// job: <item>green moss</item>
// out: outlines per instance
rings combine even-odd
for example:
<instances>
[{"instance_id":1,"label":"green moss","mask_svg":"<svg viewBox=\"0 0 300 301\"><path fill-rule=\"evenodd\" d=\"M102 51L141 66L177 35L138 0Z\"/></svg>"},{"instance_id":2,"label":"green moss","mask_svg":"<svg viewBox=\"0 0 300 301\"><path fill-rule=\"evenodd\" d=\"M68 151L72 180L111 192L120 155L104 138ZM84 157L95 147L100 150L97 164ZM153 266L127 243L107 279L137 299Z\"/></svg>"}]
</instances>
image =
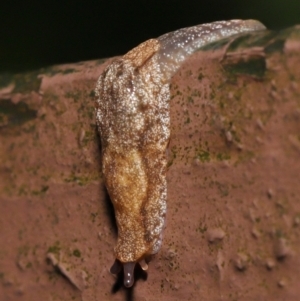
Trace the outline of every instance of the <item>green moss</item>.
<instances>
[{"instance_id":1,"label":"green moss","mask_svg":"<svg viewBox=\"0 0 300 301\"><path fill-rule=\"evenodd\" d=\"M61 242L57 241L54 243L55 244L49 247L47 252L49 253L53 253L54 254L59 255L60 249L61 251L60 243Z\"/></svg>"},{"instance_id":2,"label":"green moss","mask_svg":"<svg viewBox=\"0 0 300 301\"><path fill-rule=\"evenodd\" d=\"M81 257L81 253L78 249L74 249L76 250L73 250L73 256L78 257L78 258Z\"/></svg>"},{"instance_id":3,"label":"green moss","mask_svg":"<svg viewBox=\"0 0 300 301\"><path fill-rule=\"evenodd\" d=\"M224 69L227 73L227 76L232 77L234 77L238 75L246 75L254 77L260 79L264 78L267 69L266 67L266 63L265 58L256 56L258 57L251 57L250 59L246 60L242 58L237 62L230 64L225 64L223 65Z\"/></svg>"},{"instance_id":4,"label":"green moss","mask_svg":"<svg viewBox=\"0 0 300 301\"><path fill-rule=\"evenodd\" d=\"M22 184L19 188L17 194L20 196L24 196L28 195L28 187L24 184Z\"/></svg>"},{"instance_id":5,"label":"green moss","mask_svg":"<svg viewBox=\"0 0 300 301\"><path fill-rule=\"evenodd\" d=\"M235 163L238 163L236 164L245 162L249 161L255 157L255 153L252 151L246 151L246 150L242 152L241 153L238 158L238 161Z\"/></svg>"},{"instance_id":6,"label":"green moss","mask_svg":"<svg viewBox=\"0 0 300 301\"><path fill-rule=\"evenodd\" d=\"M206 77L204 75L201 71L201 73L199 73L198 78L199 81L203 81L201 80Z\"/></svg>"},{"instance_id":7,"label":"green moss","mask_svg":"<svg viewBox=\"0 0 300 301\"><path fill-rule=\"evenodd\" d=\"M99 213L97 212L93 213L91 213L90 216L91 221L94 223L95 222L97 217Z\"/></svg>"},{"instance_id":8,"label":"green moss","mask_svg":"<svg viewBox=\"0 0 300 301\"><path fill-rule=\"evenodd\" d=\"M68 74L78 72L76 69L72 68L68 68L66 69L61 71L62 74Z\"/></svg>"},{"instance_id":9,"label":"green moss","mask_svg":"<svg viewBox=\"0 0 300 301\"><path fill-rule=\"evenodd\" d=\"M65 96L65 98L69 99L73 99L73 100L76 104L81 98L82 100L82 92L80 91L69 91L67 92L66 92L64 96Z\"/></svg>"},{"instance_id":10,"label":"green moss","mask_svg":"<svg viewBox=\"0 0 300 301\"><path fill-rule=\"evenodd\" d=\"M201 232L199 233L204 234L207 230L207 226L204 224L203 226L202 222L198 228L196 228L196 232Z\"/></svg>"},{"instance_id":11,"label":"green moss","mask_svg":"<svg viewBox=\"0 0 300 301\"><path fill-rule=\"evenodd\" d=\"M96 60L96 65L100 65L104 63L109 59L107 58L102 58L104 59L100 59Z\"/></svg>"},{"instance_id":12,"label":"green moss","mask_svg":"<svg viewBox=\"0 0 300 301\"><path fill-rule=\"evenodd\" d=\"M194 99L190 96L188 98L188 103L194 103Z\"/></svg>"},{"instance_id":13,"label":"green moss","mask_svg":"<svg viewBox=\"0 0 300 301\"><path fill-rule=\"evenodd\" d=\"M68 183L73 183L71 182L78 184L79 186L83 186L89 184L90 182L99 178L99 174L97 174L81 175L73 173L68 177L63 180Z\"/></svg>"},{"instance_id":14,"label":"green moss","mask_svg":"<svg viewBox=\"0 0 300 301\"><path fill-rule=\"evenodd\" d=\"M221 161L230 160L231 158L230 154L226 153L217 153L216 157L218 161Z\"/></svg>"},{"instance_id":15,"label":"green moss","mask_svg":"<svg viewBox=\"0 0 300 301\"><path fill-rule=\"evenodd\" d=\"M178 151L176 146L174 146L169 150L171 151L171 155L169 161L168 159L167 167L169 167L173 164L175 159L176 159L177 155L177 153Z\"/></svg>"},{"instance_id":16,"label":"green moss","mask_svg":"<svg viewBox=\"0 0 300 301\"><path fill-rule=\"evenodd\" d=\"M29 261L26 265L26 268L31 268L32 267L32 263L30 262Z\"/></svg>"},{"instance_id":17,"label":"green moss","mask_svg":"<svg viewBox=\"0 0 300 301\"><path fill-rule=\"evenodd\" d=\"M210 157L210 153L208 151L204 150L200 150L197 154L196 158L197 157L201 162L210 162L211 158Z\"/></svg>"},{"instance_id":18,"label":"green moss","mask_svg":"<svg viewBox=\"0 0 300 301\"><path fill-rule=\"evenodd\" d=\"M5 127L19 125L25 124L24 123L34 119L37 117L37 111L30 108L25 102L21 101L19 103L15 104L9 99L5 99L0 101L0 129Z\"/></svg>"},{"instance_id":19,"label":"green moss","mask_svg":"<svg viewBox=\"0 0 300 301\"><path fill-rule=\"evenodd\" d=\"M80 72L74 68L60 69L62 67L55 66L51 66L49 67L41 68L39 71L40 74L46 75L50 77L55 75L58 74L69 74L77 72Z\"/></svg>"},{"instance_id":20,"label":"green moss","mask_svg":"<svg viewBox=\"0 0 300 301\"><path fill-rule=\"evenodd\" d=\"M48 191L49 187L50 186L44 185L43 185L40 190L34 190L30 193L33 193L31 194L37 196L41 196L43 195Z\"/></svg>"},{"instance_id":21,"label":"green moss","mask_svg":"<svg viewBox=\"0 0 300 301\"><path fill-rule=\"evenodd\" d=\"M266 279L263 279L258 285L261 287L266 288L264 289L269 290L269 287L267 283Z\"/></svg>"},{"instance_id":22,"label":"green moss","mask_svg":"<svg viewBox=\"0 0 300 301\"><path fill-rule=\"evenodd\" d=\"M86 116L87 116L89 120L94 120L95 116L95 109L93 105L91 104L90 106L86 106Z\"/></svg>"},{"instance_id":23,"label":"green moss","mask_svg":"<svg viewBox=\"0 0 300 301\"><path fill-rule=\"evenodd\" d=\"M40 89L40 87L42 79L43 78L39 77L40 73L39 71L35 71L33 72L28 72L20 74L10 75L0 75L0 80L1 86L5 83L10 83L14 85L13 93L23 93L21 94L28 93L34 91L38 92Z\"/></svg>"},{"instance_id":24,"label":"green moss","mask_svg":"<svg viewBox=\"0 0 300 301\"><path fill-rule=\"evenodd\" d=\"M85 147L86 145L87 147L88 143L94 141L95 135L95 131L86 131L84 135L84 139L83 137L82 141L80 141L80 145Z\"/></svg>"},{"instance_id":25,"label":"green moss","mask_svg":"<svg viewBox=\"0 0 300 301\"><path fill-rule=\"evenodd\" d=\"M265 48L265 52L268 54L270 54L274 52L283 52L286 40L282 39L276 39L275 41L271 43L266 47Z\"/></svg>"},{"instance_id":26,"label":"green moss","mask_svg":"<svg viewBox=\"0 0 300 301\"><path fill-rule=\"evenodd\" d=\"M184 123L187 124L189 124L191 122L190 117L187 117Z\"/></svg>"}]
</instances>

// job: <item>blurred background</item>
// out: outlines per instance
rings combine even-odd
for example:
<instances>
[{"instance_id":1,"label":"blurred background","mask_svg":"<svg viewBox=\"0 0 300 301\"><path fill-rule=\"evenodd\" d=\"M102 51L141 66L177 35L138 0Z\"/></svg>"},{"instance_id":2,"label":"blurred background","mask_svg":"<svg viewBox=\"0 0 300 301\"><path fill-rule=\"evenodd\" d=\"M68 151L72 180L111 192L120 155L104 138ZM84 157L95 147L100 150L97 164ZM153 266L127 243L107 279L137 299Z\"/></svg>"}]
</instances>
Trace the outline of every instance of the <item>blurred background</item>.
<instances>
[{"instance_id":1,"label":"blurred background","mask_svg":"<svg viewBox=\"0 0 300 301\"><path fill-rule=\"evenodd\" d=\"M260 20L270 29L281 29L300 23L300 0L253 0L249 1L227 0L163 0L99 1L54 0L50 1L32 0L18 0L16 1L2 1L0 13L0 72L19 72L57 64L76 62L114 56L123 54L140 43L146 40L180 28L213 21L238 18L245 19L251 18Z\"/></svg>"}]
</instances>

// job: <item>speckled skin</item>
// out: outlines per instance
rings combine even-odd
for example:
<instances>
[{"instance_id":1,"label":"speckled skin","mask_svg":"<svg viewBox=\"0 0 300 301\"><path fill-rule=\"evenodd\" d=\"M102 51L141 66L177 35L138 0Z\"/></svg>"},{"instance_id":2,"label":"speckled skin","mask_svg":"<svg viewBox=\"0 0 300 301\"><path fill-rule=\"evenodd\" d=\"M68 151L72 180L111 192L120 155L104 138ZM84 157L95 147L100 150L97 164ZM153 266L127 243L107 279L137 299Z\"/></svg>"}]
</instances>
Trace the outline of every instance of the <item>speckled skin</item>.
<instances>
[{"instance_id":1,"label":"speckled skin","mask_svg":"<svg viewBox=\"0 0 300 301\"><path fill-rule=\"evenodd\" d=\"M128 287L134 283L133 274L135 263L139 261L142 267L147 268L143 261L146 256L158 252L162 242L162 232L165 224L167 191L166 174L166 150L170 135L169 102L170 98L169 81L186 57L202 46L226 37L243 32L266 29L260 22L252 20L233 20L231 21L222 21L185 28L164 35L158 38L146 41L111 63L100 76L96 88L97 101L96 116L102 143L102 166L105 183L109 194L114 206L118 230L118 240L115 249L116 261L111 270L115 274L124 266L124 284Z\"/></svg>"}]
</instances>

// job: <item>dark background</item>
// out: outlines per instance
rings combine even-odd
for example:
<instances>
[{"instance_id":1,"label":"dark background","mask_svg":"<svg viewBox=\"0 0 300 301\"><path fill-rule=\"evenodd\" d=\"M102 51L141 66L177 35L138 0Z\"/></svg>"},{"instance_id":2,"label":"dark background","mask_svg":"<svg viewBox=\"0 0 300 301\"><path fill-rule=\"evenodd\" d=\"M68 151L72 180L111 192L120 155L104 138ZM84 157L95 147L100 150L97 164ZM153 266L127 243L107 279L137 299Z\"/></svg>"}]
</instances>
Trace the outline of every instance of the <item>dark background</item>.
<instances>
[{"instance_id":1,"label":"dark background","mask_svg":"<svg viewBox=\"0 0 300 301\"><path fill-rule=\"evenodd\" d=\"M167 0L97 1L88 0L82 1L70 0L66 1L24 0L15 1L11 0L1 4L0 9L0 72L14 72L37 68L50 65L88 60L123 54L145 40L180 28L213 21L239 18L244 19L251 18L261 20L269 29L280 29L300 23L300 0L254 0L248 1L238 0L202 0L192 1L188 0L172 1Z\"/></svg>"}]
</instances>

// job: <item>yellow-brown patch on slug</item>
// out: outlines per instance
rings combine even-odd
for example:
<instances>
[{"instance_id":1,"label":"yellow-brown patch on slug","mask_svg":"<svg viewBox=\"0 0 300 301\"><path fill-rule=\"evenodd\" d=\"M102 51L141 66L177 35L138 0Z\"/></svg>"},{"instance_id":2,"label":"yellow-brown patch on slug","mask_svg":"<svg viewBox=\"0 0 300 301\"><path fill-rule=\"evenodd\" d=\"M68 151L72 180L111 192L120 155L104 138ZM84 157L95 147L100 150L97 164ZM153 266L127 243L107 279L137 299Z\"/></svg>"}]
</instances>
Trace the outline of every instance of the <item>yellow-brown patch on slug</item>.
<instances>
[{"instance_id":1,"label":"yellow-brown patch on slug","mask_svg":"<svg viewBox=\"0 0 300 301\"><path fill-rule=\"evenodd\" d=\"M127 59L131 61L136 67L140 67L141 66L154 54L159 50L160 46L158 40L154 39L150 39L142 43L136 47L131 50L122 57L125 59Z\"/></svg>"},{"instance_id":2,"label":"yellow-brown patch on slug","mask_svg":"<svg viewBox=\"0 0 300 301\"><path fill-rule=\"evenodd\" d=\"M96 93L103 102L98 101L97 114L97 120L101 135L102 147L102 157L103 173L106 186L114 207L118 229L118 240L115 249L115 256L121 263L132 262L138 262L148 255L157 252L161 243L161 234L164 224L166 209L166 149L170 134L169 125L169 89L159 68L156 54L159 49L159 42L153 39L143 43L112 63L103 73L98 82Z\"/></svg>"}]
</instances>

